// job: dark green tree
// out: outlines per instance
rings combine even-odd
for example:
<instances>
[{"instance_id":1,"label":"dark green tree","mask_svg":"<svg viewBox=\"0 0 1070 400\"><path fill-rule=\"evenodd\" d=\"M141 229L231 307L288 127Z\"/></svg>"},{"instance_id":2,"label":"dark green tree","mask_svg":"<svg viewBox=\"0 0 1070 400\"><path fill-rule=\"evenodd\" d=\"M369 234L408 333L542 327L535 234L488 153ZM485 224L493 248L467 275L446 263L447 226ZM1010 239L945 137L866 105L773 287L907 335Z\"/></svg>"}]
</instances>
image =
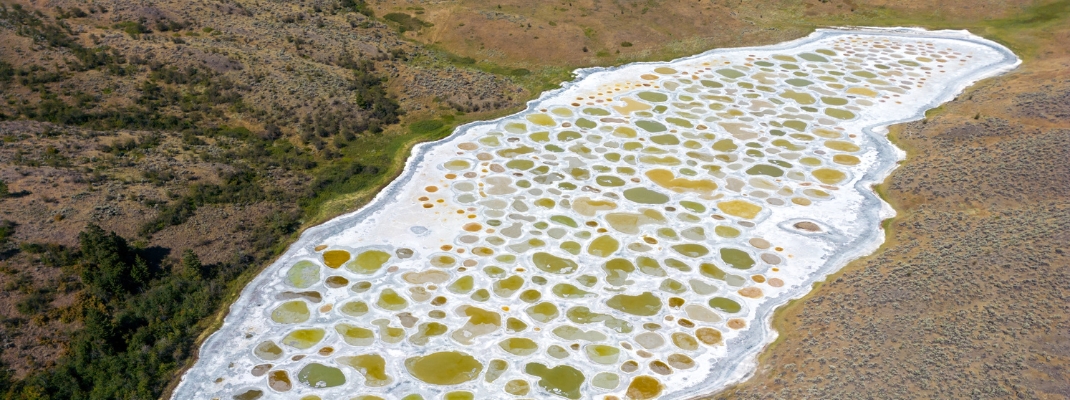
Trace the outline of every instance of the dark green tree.
<instances>
[{"instance_id":1,"label":"dark green tree","mask_svg":"<svg viewBox=\"0 0 1070 400\"><path fill-rule=\"evenodd\" d=\"M183 269L183 273L188 279L199 280L203 278L202 271L203 266L197 255L192 250L188 249L183 252L181 262Z\"/></svg>"},{"instance_id":2,"label":"dark green tree","mask_svg":"<svg viewBox=\"0 0 1070 400\"><path fill-rule=\"evenodd\" d=\"M130 247L125 239L112 232L106 232L96 224L91 224L78 236L82 253L82 269L81 273L83 281L89 288L94 296L107 300L122 298L124 295L135 291L148 281L148 269L146 263Z\"/></svg>"}]
</instances>

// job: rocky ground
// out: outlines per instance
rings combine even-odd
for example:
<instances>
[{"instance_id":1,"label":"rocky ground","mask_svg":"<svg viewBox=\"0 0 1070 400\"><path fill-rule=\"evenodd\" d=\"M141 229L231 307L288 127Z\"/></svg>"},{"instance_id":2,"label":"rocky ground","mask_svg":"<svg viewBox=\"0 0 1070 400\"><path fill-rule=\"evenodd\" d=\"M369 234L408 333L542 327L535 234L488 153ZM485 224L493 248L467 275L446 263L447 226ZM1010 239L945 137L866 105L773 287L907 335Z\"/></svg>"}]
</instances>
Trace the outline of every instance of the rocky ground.
<instances>
[{"instance_id":1,"label":"rocky ground","mask_svg":"<svg viewBox=\"0 0 1070 400\"><path fill-rule=\"evenodd\" d=\"M310 113L317 101L355 105L349 87L349 64L369 62L371 70L384 69L383 79L407 79L406 92L413 88L419 95L405 93L402 104L409 111L418 111L449 98L461 97L458 103L467 106L467 98L494 99L500 108L514 104L515 99L526 97L521 88L493 75L473 69L450 70L438 75L408 61L415 58L434 57L434 52L404 41L389 24L343 7L340 2L324 0L295 2L191 1L137 1L100 0L87 5L84 1L56 0L25 5L27 9L42 10L49 16L60 16L74 42L86 47L105 46L127 59L126 74L85 73L63 63L73 61L71 49L45 45L39 40L7 29L2 57L16 68L38 65L49 71L67 75L63 89L100 97L99 103L120 104L136 98L149 70L157 65L182 71L193 66L221 76L237 87L250 111L268 114L260 118L233 118L253 129L272 123L288 134L292 123ZM465 81L478 81L481 85L464 85Z\"/></svg>"},{"instance_id":2,"label":"rocky ground","mask_svg":"<svg viewBox=\"0 0 1070 400\"><path fill-rule=\"evenodd\" d=\"M0 194L0 218L6 228L0 253L0 360L19 377L48 367L64 353L67 338L80 328L81 287L78 269L47 261L58 252L77 252L78 235L89 223L117 233L138 247L159 253L161 266L173 265L187 248L194 251L206 265L238 265L254 271L305 222L323 218L318 205L335 197L385 184L396 171L395 160L415 141L431 139L446 132L415 132L397 124L442 117L440 124L492 115L516 107L531 94L512 75L488 72L466 65L455 65L448 54L406 41L392 23L376 18L358 1L257 2L253 1L4 1L0 1L0 178L7 192ZM343 211L360 203L351 199Z\"/></svg>"}]
</instances>

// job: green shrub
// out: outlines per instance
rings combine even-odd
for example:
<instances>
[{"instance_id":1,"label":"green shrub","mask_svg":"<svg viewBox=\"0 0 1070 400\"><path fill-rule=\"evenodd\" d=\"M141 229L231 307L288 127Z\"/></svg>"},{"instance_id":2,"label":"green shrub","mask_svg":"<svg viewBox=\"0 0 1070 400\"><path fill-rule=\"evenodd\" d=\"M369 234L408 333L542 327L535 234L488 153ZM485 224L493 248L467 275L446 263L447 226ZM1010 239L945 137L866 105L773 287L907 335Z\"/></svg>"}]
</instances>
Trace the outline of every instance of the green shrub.
<instances>
[{"instance_id":1,"label":"green shrub","mask_svg":"<svg viewBox=\"0 0 1070 400\"><path fill-rule=\"evenodd\" d=\"M31 316L43 313L45 311L49 308L52 298L47 291L34 291L21 300L16 305L16 309L22 314L26 316Z\"/></svg>"},{"instance_id":2,"label":"green shrub","mask_svg":"<svg viewBox=\"0 0 1070 400\"><path fill-rule=\"evenodd\" d=\"M340 4L341 8L368 16L369 17L374 17L374 12L367 4L364 0L340 0Z\"/></svg>"},{"instance_id":3,"label":"green shrub","mask_svg":"<svg viewBox=\"0 0 1070 400\"><path fill-rule=\"evenodd\" d=\"M14 76L16 72L14 67L10 64L0 60L0 83L7 83L12 81Z\"/></svg>"},{"instance_id":4,"label":"green shrub","mask_svg":"<svg viewBox=\"0 0 1070 400\"><path fill-rule=\"evenodd\" d=\"M17 225L15 222L8 220L0 221L0 246L6 245L15 233Z\"/></svg>"},{"instance_id":5,"label":"green shrub","mask_svg":"<svg viewBox=\"0 0 1070 400\"><path fill-rule=\"evenodd\" d=\"M147 33L151 32L147 27L140 22L130 21L124 21L113 25L113 29L120 29L127 33L131 38L135 39L139 39L141 34Z\"/></svg>"},{"instance_id":6,"label":"green shrub","mask_svg":"<svg viewBox=\"0 0 1070 400\"><path fill-rule=\"evenodd\" d=\"M425 27L433 26L433 24L421 20L404 13L389 13L383 17L385 20L396 23L400 32L403 33L409 31L417 31Z\"/></svg>"},{"instance_id":7,"label":"green shrub","mask_svg":"<svg viewBox=\"0 0 1070 400\"><path fill-rule=\"evenodd\" d=\"M450 62L462 65L472 65L476 63L476 59L469 57L462 57L454 54L450 54L447 56Z\"/></svg>"}]
</instances>

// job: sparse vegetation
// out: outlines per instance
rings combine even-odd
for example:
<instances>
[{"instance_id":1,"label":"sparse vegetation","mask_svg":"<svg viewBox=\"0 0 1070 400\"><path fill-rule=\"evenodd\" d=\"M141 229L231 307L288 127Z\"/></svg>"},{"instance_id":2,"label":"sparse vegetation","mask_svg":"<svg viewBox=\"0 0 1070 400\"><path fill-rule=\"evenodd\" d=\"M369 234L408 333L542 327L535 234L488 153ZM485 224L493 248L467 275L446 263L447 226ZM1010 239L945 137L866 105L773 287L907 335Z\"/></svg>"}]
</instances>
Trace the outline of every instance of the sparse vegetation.
<instances>
[{"instance_id":1,"label":"sparse vegetation","mask_svg":"<svg viewBox=\"0 0 1070 400\"><path fill-rule=\"evenodd\" d=\"M131 38L136 39L140 39L141 35L142 34L151 32L147 27L140 22L132 21L124 21L126 22L121 22L114 25L112 28L119 29L128 34Z\"/></svg>"},{"instance_id":2,"label":"sparse vegetation","mask_svg":"<svg viewBox=\"0 0 1070 400\"><path fill-rule=\"evenodd\" d=\"M426 134L430 133L435 132L441 129L445 126L444 121L432 119L428 120L419 121L414 123L409 126L410 131L417 134Z\"/></svg>"},{"instance_id":3,"label":"sparse vegetation","mask_svg":"<svg viewBox=\"0 0 1070 400\"><path fill-rule=\"evenodd\" d=\"M158 398L192 357L197 340L236 292L304 227L362 203L400 169L396 158L416 142L442 137L455 125L453 109L430 108L436 97L456 99L491 114L520 101L510 80L474 68L442 70L438 67L413 67L408 60L433 53L397 39L396 22L379 22L365 1L342 1L295 12L277 3L254 5L225 2L194 12L188 21L171 19L184 14L181 2L160 2L141 8L113 7L112 2L48 9L0 3L0 36L5 44L0 62L0 136L1 208L10 217L0 223L0 283L9 313L1 315L0 336L9 345L0 356L0 392L8 398ZM291 31L261 28L235 33L234 26L252 27L254 21L275 21L302 27ZM413 131L400 124L409 112L418 120L442 120L436 129ZM260 52L236 45L253 39L271 49ZM393 84L417 74L421 80L396 89ZM414 18L399 21L412 27L429 25ZM489 84L458 85L465 80ZM8 194L7 183L21 190Z\"/></svg>"}]
</instances>

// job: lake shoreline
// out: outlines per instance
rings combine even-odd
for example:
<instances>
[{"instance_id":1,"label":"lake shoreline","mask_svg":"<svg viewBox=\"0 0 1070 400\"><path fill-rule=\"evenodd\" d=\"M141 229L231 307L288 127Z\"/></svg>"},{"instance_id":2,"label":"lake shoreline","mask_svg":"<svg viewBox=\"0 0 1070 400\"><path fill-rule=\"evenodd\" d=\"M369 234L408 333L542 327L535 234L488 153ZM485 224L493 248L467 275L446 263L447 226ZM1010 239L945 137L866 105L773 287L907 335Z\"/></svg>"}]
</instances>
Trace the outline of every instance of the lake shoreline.
<instances>
[{"instance_id":1,"label":"lake shoreline","mask_svg":"<svg viewBox=\"0 0 1070 400\"><path fill-rule=\"evenodd\" d=\"M873 229L847 246L852 251L838 253L819 268L812 281L763 303L756 312L759 322L758 332L729 339L726 346L733 352L719 359L734 366L713 364L711 370L721 371L694 385L725 387L729 384L743 379L754 371L756 355L776 338L777 333L770 328L773 310L794 299L803 297L810 292L813 283L838 270L851 261L869 254L878 248L885 238L879 222L894 215L894 211L871 190L871 186L884 180L903 157L903 153L893 146L876 146L880 153L880 163L855 184L855 189L864 194L866 215L861 216ZM232 326L243 317L242 312L256 290L282 268L299 258L313 252L314 247L380 211L412 180L419 165L423 164L428 153L441 145L449 143L473 129L497 124L506 119L534 112L544 101L552 99L593 75L641 65L678 63L723 52L745 51L753 48L713 49L701 54L664 63L641 63L609 68L590 68L577 70L577 79L528 103L528 108L517 114L490 121L477 122L461 126L450 136L439 141L420 144L415 147L399 177L380 192L365 207L307 230L301 236L287 251L249 283L231 307L222 327L206 340L200 350L201 354L211 353L220 346L227 346L223 338L229 321ZM1008 51L1001 63L986 72L948 86L934 101L920 106L914 115L892 121L882 121L864 128L863 132L874 142L885 141L886 126L923 118L926 110L949 100L977 80L997 75L1015 67L1021 62ZM754 47L763 51L792 48L838 34L910 35L929 35L938 34L962 40L970 40L996 49L1007 50L996 44L961 31L942 31L934 32L906 29L868 29L864 30L819 30L807 37L773 46ZM190 378L191 369L183 378L173 396L179 397ZM691 396L681 394L673 399Z\"/></svg>"}]
</instances>

